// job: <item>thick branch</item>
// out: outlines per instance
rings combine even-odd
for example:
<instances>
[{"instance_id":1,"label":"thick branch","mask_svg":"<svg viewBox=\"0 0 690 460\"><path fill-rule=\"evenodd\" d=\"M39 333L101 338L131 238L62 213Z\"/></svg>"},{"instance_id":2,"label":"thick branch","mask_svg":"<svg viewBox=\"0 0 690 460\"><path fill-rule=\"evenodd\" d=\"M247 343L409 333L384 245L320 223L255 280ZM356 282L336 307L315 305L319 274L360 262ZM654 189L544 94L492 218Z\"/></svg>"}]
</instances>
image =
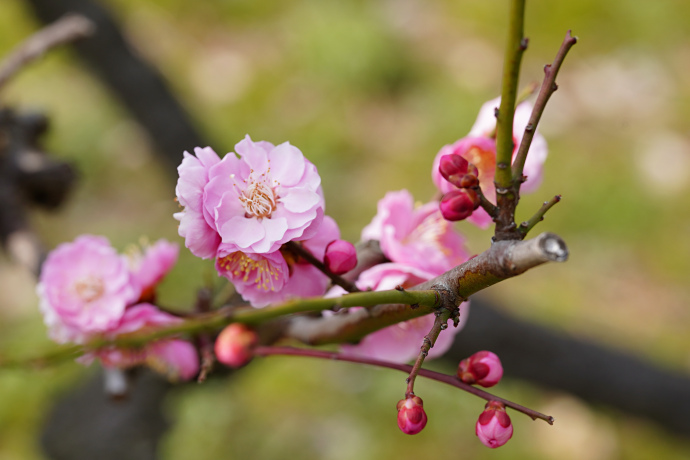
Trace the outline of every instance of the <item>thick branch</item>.
<instances>
[{"instance_id":1,"label":"thick branch","mask_svg":"<svg viewBox=\"0 0 690 460\"><path fill-rule=\"evenodd\" d=\"M26 65L39 58L50 49L66 43L90 36L94 31L94 24L85 17L78 15L70 15L59 20L34 34L18 46L0 65L0 89L4 86L14 75Z\"/></svg>"},{"instance_id":2,"label":"thick branch","mask_svg":"<svg viewBox=\"0 0 690 460\"><path fill-rule=\"evenodd\" d=\"M414 290L436 289L440 292L444 290L455 296L456 305L475 293L498 282L520 274L543 263L551 261L560 262L567 260L568 251L564 241L556 235L549 233L543 233L535 238L525 241L500 241L493 244L488 250L440 276L411 289ZM372 332L387 326L431 313L434 308L422 306L413 309L405 305L395 304L377 305L370 309L353 311L346 315L337 315L325 318L298 317L293 319L287 328L286 335L310 344L353 342Z\"/></svg>"}]
</instances>

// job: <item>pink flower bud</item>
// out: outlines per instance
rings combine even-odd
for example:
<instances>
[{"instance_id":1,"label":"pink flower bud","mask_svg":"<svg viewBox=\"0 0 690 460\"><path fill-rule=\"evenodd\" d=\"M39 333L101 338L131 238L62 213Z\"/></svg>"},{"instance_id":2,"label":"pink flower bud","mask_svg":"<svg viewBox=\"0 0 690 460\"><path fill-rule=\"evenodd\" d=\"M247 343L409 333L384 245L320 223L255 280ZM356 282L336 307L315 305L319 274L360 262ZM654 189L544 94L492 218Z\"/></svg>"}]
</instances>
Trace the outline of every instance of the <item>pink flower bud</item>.
<instances>
[{"instance_id":1,"label":"pink flower bud","mask_svg":"<svg viewBox=\"0 0 690 460\"><path fill-rule=\"evenodd\" d=\"M475 429L476 434L484 445L491 448L496 448L505 444L513 436L513 429L510 418L506 412L503 404L497 401L489 401L486 405L484 410L478 420Z\"/></svg>"},{"instance_id":2,"label":"pink flower bud","mask_svg":"<svg viewBox=\"0 0 690 460\"><path fill-rule=\"evenodd\" d=\"M480 351L461 361L459 365L457 375L459 379L468 384L477 384L484 387L490 387L496 385L502 377L503 373L503 369L500 360L497 355L489 351Z\"/></svg>"},{"instance_id":3,"label":"pink flower bud","mask_svg":"<svg viewBox=\"0 0 690 460\"><path fill-rule=\"evenodd\" d=\"M463 189L461 190L453 190L445 194L442 198L439 207L444 218L449 221L456 221L463 220L470 216L480 203L477 195L472 189Z\"/></svg>"},{"instance_id":4,"label":"pink flower bud","mask_svg":"<svg viewBox=\"0 0 690 460\"><path fill-rule=\"evenodd\" d=\"M256 333L243 324L237 323L232 323L221 332L216 340L215 347L215 353L218 361L231 367L236 368L246 365L252 359L253 355L252 349L258 343L258 337Z\"/></svg>"},{"instance_id":5,"label":"pink flower bud","mask_svg":"<svg viewBox=\"0 0 690 460\"><path fill-rule=\"evenodd\" d=\"M422 399L416 396L410 396L405 399L401 400L397 403L397 407L398 413L397 420L400 430L407 434L413 435L419 433L425 426L427 422L427 416L423 408L423 403Z\"/></svg>"},{"instance_id":6,"label":"pink flower bud","mask_svg":"<svg viewBox=\"0 0 690 460\"><path fill-rule=\"evenodd\" d=\"M357 257L356 250L353 244L347 241L341 240L334 240L326 246L324 261L329 270L333 273L338 275L343 274L355 268L357 264Z\"/></svg>"}]
</instances>

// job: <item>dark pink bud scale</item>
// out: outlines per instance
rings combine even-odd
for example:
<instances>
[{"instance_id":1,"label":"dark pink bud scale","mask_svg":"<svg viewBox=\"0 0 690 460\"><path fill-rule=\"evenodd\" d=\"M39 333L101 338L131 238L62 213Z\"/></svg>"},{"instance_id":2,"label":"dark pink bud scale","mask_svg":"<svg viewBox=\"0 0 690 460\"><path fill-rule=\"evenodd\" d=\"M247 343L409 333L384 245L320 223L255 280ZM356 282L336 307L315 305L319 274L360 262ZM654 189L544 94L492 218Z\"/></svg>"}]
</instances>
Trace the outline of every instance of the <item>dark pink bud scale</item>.
<instances>
[{"instance_id":1,"label":"dark pink bud scale","mask_svg":"<svg viewBox=\"0 0 690 460\"><path fill-rule=\"evenodd\" d=\"M468 384L477 384L484 387L490 387L496 385L502 377L503 373L502 365L497 355L489 351L480 351L461 361L459 365L457 375L459 379Z\"/></svg>"},{"instance_id":2,"label":"dark pink bud scale","mask_svg":"<svg viewBox=\"0 0 690 460\"><path fill-rule=\"evenodd\" d=\"M397 419L400 430L407 434L413 435L419 433L425 426L427 422L427 416L423 408L423 403L422 399L416 396L410 396L405 399L399 401L397 405L398 414Z\"/></svg>"},{"instance_id":3,"label":"dark pink bud scale","mask_svg":"<svg viewBox=\"0 0 690 460\"><path fill-rule=\"evenodd\" d=\"M457 189L446 193L442 198L439 207L444 219L451 221L458 221L468 218L479 205L479 200L476 192L470 189Z\"/></svg>"},{"instance_id":4,"label":"dark pink bud scale","mask_svg":"<svg viewBox=\"0 0 690 460\"><path fill-rule=\"evenodd\" d=\"M502 446L513 436L513 428L510 418L506 412L503 404L497 401L489 401L486 405L484 411L480 415L475 427L475 431L481 442L488 447L495 448Z\"/></svg>"}]
</instances>

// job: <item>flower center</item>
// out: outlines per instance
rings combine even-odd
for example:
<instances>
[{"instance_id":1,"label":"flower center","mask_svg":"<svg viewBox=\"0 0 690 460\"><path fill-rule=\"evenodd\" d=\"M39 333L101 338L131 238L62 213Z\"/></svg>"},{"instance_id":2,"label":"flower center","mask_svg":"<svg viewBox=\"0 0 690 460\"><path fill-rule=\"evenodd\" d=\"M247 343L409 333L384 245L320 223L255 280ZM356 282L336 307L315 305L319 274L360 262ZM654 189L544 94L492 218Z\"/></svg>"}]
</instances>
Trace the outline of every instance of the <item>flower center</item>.
<instances>
[{"instance_id":1,"label":"flower center","mask_svg":"<svg viewBox=\"0 0 690 460\"><path fill-rule=\"evenodd\" d=\"M217 260L217 262L220 268L232 274L233 278L240 279L244 283L248 283L251 277L255 278L251 282L259 289L266 291L277 291L275 284L280 278L281 270L277 267L270 263L270 261L260 256L260 260L254 260L242 252L237 251Z\"/></svg>"},{"instance_id":2,"label":"flower center","mask_svg":"<svg viewBox=\"0 0 690 460\"><path fill-rule=\"evenodd\" d=\"M102 280L99 278L91 276L87 276L76 281L74 285L74 288L78 296L85 302L91 302L102 296L104 292L104 288Z\"/></svg>"},{"instance_id":3,"label":"flower center","mask_svg":"<svg viewBox=\"0 0 690 460\"><path fill-rule=\"evenodd\" d=\"M246 212L246 217L270 218L272 213L276 208L277 200L273 189L264 182L252 182L245 190L241 192L239 198L243 205Z\"/></svg>"}]
</instances>

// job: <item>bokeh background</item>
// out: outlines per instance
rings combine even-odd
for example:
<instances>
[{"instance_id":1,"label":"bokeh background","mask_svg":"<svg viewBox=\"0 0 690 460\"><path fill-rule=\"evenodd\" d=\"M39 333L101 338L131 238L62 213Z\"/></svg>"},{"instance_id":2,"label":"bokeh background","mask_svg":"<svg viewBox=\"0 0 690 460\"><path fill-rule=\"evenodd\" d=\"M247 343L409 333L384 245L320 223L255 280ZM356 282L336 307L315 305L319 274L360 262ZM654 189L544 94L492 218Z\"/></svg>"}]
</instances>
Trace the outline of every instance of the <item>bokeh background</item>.
<instances>
[{"instance_id":1,"label":"bokeh background","mask_svg":"<svg viewBox=\"0 0 690 460\"><path fill-rule=\"evenodd\" d=\"M300 148L321 172L328 211L339 222L344 237L354 242L375 213L376 203L387 191L408 188L420 202L431 198L430 163L440 147L467 134L482 103L498 95L508 4L506 0L468 1L434 0L253 1L101 0L116 18L137 51L162 72L203 133L218 152L227 152L246 134L276 143L288 140ZM567 241L572 255L568 263L543 267L489 289L485 294L507 311L570 335L628 350L673 371L690 372L690 79L690 4L681 0L637 1L624 0L561 2L535 0L528 4L526 31L531 43L523 61L522 85L541 79L543 65L551 61L568 28L581 39L566 61L540 128L550 147L542 189L522 199L519 213L524 219L555 193L564 197L537 228L556 232ZM404 376L350 365L285 358L261 359L231 378L177 388L166 399L166 415L173 424L161 443L161 458L324 459L434 458L601 459L690 459L690 442L648 422L550 390L507 379L496 388L496 393L557 417L553 427L514 413L515 437L497 452L484 448L474 436L474 424L484 405L474 397L430 381L417 384L431 421L421 435L405 436L395 427L395 404L403 394ZM49 248L85 232L105 235L121 250L143 238L177 240L173 181L152 149L152 141L121 105L69 49L60 49L23 71L0 95L3 105L46 111L52 126L45 144L58 157L75 163L82 177L67 206L53 214L35 213L32 221ZM0 459L42 459L39 440L42 423L55 398L98 370L69 363L42 371L0 371ZM3 354L27 355L51 348L37 308L33 278L4 259L0 259L0 349ZM220 285L211 264L197 260L183 249L180 262L160 289L162 302L185 309L192 303L195 289L206 284ZM0 57L40 26L23 0L0 2ZM490 233L460 223L472 252L479 253L489 245Z\"/></svg>"}]
</instances>

